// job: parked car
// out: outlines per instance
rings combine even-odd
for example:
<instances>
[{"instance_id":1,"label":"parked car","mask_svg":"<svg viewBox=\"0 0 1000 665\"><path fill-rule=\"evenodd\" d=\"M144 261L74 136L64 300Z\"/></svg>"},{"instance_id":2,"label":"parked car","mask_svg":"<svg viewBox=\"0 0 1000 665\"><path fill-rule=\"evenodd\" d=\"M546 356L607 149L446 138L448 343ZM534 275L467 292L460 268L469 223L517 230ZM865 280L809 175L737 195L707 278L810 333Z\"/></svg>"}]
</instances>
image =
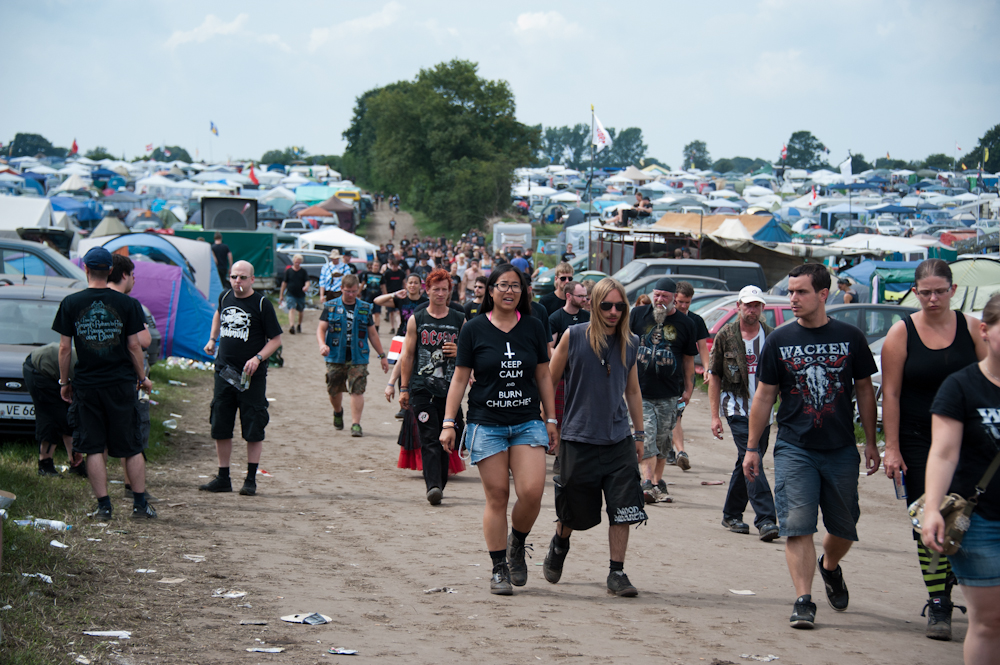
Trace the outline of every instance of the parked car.
<instances>
[{"instance_id":1,"label":"parked car","mask_svg":"<svg viewBox=\"0 0 1000 665\"><path fill-rule=\"evenodd\" d=\"M844 304L828 306L825 311L829 317L848 323L857 327L866 335L867 341L871 344L884 337L888 332L892 325L908 314L914 313L918 309L891 304L882 304L861 303L857 304Z\"/></svg>"},{"instance_id":2,"label":"parked car","mask_svg":"<svg viewBox=\"0 0 1000 665\"><path fill-rule=\"evenodd\" d=\"M329 263L328 252L313 250L282 249L275 252L275 285L279 290L286 270L292 267L293 257L297 254L301 254L303 258L302 268L306 271L310 278L310 285L307 296L318 296L320 274L324 265Z\"/></svg>"},{"instance_id":3,"label":"parked car","mask_svg":"<svg viewBox=\"0 0 1000 665\"><path fill-rule=\"evenodd\" d=\"M296 219L284 219L278 229L283 232L297 235L314 230L311 224L304 220Z\"/></svg>"},{"instance_id":4,"label":"parked car","mask_svg":"<svg viewBox=\"0 0 1000 665\"><path fill-rule=\"evenodd\" d=\"M15 275L19 277L23 275L48 276L58 276L76 279L86 285L86 275L83 269L75 265L64 256L50 247L40 243L16 239L0 238L0 274L7 276Z\"/></svg>"},{"instance_id":5,"label":"parked car","mask_svg":"<svg viewBox=\"0 0 1000 665\"><path fill-rule=\"evenodd\" d=\"M683 281L689 282L697 290L709 290L727 292L728 288L725 281L715 278L696 275L670 274L670 278L676 282ZM651 296L656 282L665 275L650 275L636 280L625 286L626 295L630 303L634 303L640 295L647 294Z\"/></svg>"},{"instance_id":6,"label":"parked car","mask_svg":"<svg viewBox=\"0 0 1000 665\"><path fill-rule=\"evenodd\" d=\"M757 262L707 259L683 259L644 258L634 260L612 275L625 286L640 278L651 275L671 275L675 274L694 275L715 278L725 282L728 289L737 291L747 285L754 285L764 289L766 285L766 280L761 266Z\"/></svg>"},{"instance_id":7,"label":"parked car","mask_svg":"<svg viewBox=\"0 0 1000 665\"><path fill-rule=\"evenodd\" d=\"M737 300L738 302L738 293L728 298L716 300L712 305L704 311L699 313L704 319L709 332L708 349L710 353L716 335L726 325L731 322L738 313ZM775 328L795 318L791 308L790 301L787 297L764 294L765 302L762 313L762 319L768 326ZM696 359L696 364L700 364L700 359Z\"/></svg>"}]
</instances>

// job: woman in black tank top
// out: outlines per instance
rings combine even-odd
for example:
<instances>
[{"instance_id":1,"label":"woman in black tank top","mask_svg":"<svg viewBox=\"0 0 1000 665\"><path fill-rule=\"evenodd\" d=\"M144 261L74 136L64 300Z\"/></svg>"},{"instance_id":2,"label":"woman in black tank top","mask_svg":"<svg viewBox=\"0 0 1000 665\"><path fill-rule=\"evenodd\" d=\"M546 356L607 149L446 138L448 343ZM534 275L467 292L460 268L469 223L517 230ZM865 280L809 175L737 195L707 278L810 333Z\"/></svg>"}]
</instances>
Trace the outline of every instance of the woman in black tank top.
<instances>
[{"instance_id":1,"label":"woman in black tank top","mask_svg":"<svg viewBox=\"0 0 1000 665\"><path fill-rule=\"evenodd\" d=\"M886 441L884 462L887 477L895 479L901 472L904 476L908 503L914 501L924 493L924 478L931 441L931 405L940 386L948 376L985 357L986 347L979 333L979 320L950 308L950 300L955 291L949 264L939 259L931 259L921 263L916 270L914 289L922 310L893 325L882 346L883 425ZM920 565L929 595L927 636L933 639L951 640L951 589L955 582L946 558L942 556L935 574L926 572L931 556L914 531Z\"/></svg>"}]
</instances>

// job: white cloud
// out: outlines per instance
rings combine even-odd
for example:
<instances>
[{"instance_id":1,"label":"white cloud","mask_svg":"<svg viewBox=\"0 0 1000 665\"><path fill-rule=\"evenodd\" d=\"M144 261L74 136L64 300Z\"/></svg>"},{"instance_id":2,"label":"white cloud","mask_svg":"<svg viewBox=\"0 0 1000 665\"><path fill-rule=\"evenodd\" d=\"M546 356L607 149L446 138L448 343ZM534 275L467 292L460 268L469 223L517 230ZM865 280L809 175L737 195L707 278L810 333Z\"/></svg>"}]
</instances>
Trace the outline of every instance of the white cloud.
<instances>
[{"instance_id":1,"label":"white cloud","mask_svg":"<svg viewBox=\"0 0 1000 665\"><path fill-rule=\"evenodd\" d=\"M341 36L348 38L368 34L380 29L388 27L396 22L402 14L404 9L402 5L392 0L376 13L350 20L327 27L315 28L311 31L307 50L314 52L320 48L336 36Z\"/></svg>"},{"instance_id":2,"label":"white cloud","mask_svg":"<svg viewBox=\"0 0 1000 665\"><path fill-rule=\"evenodd\" d=\"M291 52L292 50L277 34L265 34L257 36L257 42L275 46L285 52Z\"/></svg>"},{"instance_id":3,"label":"white cloud","mask_svg":"<svg viewBox=\"0 0 1000 665\"><path fill-rule=\"evenodd\" d=\"M516 18L515 31L519 34L525 36L538 36L564 38L572 37L580 34L582 30L579 25L566 19L563 15L556 11L523 13Z\"/></svg>"},{"instance_id":4,"label":"white cloud","mask_svg":"<svg viewBox=\"0 0 1000 665\"><path fill-rule=\"evenodd\" d=\"M201 25L189 31L175 31L164 45L168 48L173 49L183 44L192 42L203 43L217 35L231 35L241 32L249 17L246 13L241 13L232 22L224 23L218 18L211 14L207 15Z\"/></svg>"}]
</instances>

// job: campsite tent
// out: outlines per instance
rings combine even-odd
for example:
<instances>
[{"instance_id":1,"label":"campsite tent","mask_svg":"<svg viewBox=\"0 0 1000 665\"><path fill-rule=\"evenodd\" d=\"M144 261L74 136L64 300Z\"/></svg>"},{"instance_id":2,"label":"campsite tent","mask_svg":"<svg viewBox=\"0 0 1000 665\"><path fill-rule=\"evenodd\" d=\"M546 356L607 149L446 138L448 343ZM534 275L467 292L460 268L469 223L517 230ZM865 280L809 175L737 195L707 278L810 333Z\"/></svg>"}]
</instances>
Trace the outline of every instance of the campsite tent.
<instances>
[{"instance_id":1,"label":"campsite tent","mask_svg":"<svg viewBox=\"0 0 1000 665\"><path fill-rule=\"evenodd\" d=\"M354 207L348 203L336 196L331 196L317 206L336 215L338 219L340 227L346 231L353 232L355 228L355 222Z\"/></svg>"},{"instance_id":2,"label":"campsite tent","mask_svg":"<svg viewBox=\"0 0 1000 665\"><path fill-rule=\"evenodd\" d=\"M718 238L733 239L752 240L753 236L739 220L734 218L728 218L720 225L713 235Z\"/></svg>"},{"instance_id":3,"label":"campsite tent","mask_svg":"<svg viewBox=\"0 0 1000 665\"><path fill-rule=\"evenodd\" d=\"M210 302L198 290L179 266L140 260L135 262L136 282L131 294L151 311L163 338L162 355L167 357L172 355L204 361L213 360L203 350L205 340L209 338L216 300ZM139 234L147 237L153 234Z\"/></svg>"},{"instance_id":4,"label":"campsite tent","mask_svg":"<svg viewBox=\"0 0 1000 665\"><path fill-rule=\"evenodd\" d=\"M298 238L296 243L297 247L305 249L317 249L326 251L337 249L341 251L348 250L355 250L361 259L362 252L367 260L371 260L378 247L361 237L336 227L327 226L318 230L302 234Z\"/></svg>"},{"instance_id":5,"label":"campsite tent","mask_svg":"<svg viewBox=\"0 0 1000 665\"><path fill-rule=\"evenodd\" d=\"M73 174L57 187L53 191L55 192L84 190L91 187L91 183L84 179L81 175Z\"/></svg>"},{"instance_id":6,"label":"campsite tent","mask_svg":"<svg viewBox=\"0 0 1000 665\"><path fill-rule=\"evenodd\" d=\"M192 280L198 291L214 305L223 288L217 272L210 244L208 243L175 236L170 236L153 233L135 233L126 235L95 238L87 238L80 241L78 252L81 256L95 246L103 246L111 251L128 245L130 254L143 254L156 261L169 262L182 267L187 278Z\"/></svg>"},{"instance_id":7,"label":"campsite tent","mask_svg":"<svg viewBox=\"0 0 1000 665\"><path fill-rule=\"evenodd\" d=\"M12 196L0 196L0 233L9 237L16 237L16 229L23 228L48 227L52 225L53 209L48 198Z\"/></svg>"},{"instance_id":8,"label":"campsite tent","mask_svg":"<svg viewBox=\"0 0 1000 665\"><path fill-rule=\"evenodd\" d=\"M130 234L130 230L116 217L109 216L104 218L92 232L89 237L100 237L112 235Z\"/></svg>"},{"instance_id":9,"label":"campsite tent","mask_svg":"<svg viewBox=\"0 0 1000 665\"><path fill-rule=\"evenodd\" d=\"M768 223L757 231L754 235L754 240L761 242L791 242L791 237L782 227L777 218L772 218Z\"/></svg>"},{"instance_id":10,"label":"campsite tent","mask_svg":"<svg viewBox=\"0 0 1000 665\"><path fill-rule=\"evenodd\" d=\"M867 234L856 234L830 244L829 248L840 249L852 249L869 250L874 254L901 254L905 260L922 260L927 258L927 248L896 237Z\"/></svg>"}]
</instances>

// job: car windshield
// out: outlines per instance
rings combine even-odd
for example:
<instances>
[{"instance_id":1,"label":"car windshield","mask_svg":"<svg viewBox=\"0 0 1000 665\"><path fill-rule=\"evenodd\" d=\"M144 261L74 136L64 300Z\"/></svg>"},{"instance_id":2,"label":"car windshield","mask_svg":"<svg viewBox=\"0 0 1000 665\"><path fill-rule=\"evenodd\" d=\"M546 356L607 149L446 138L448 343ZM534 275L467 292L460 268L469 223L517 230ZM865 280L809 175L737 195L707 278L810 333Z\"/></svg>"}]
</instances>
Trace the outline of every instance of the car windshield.
<instances>
[{"instance_id":1,"label":"car windshield","mask_svg":"<svg viewBox=\"0 0 1000 665\"><path fill-rule=\"evenodd\" d=\"M704 317L705 325L710 331L716 323L728 316L731 311L731 308L725 307L721 307L710 312Z\"/></svg>"},{"instance_id":2,"label":"car windshield","mask_svg":"<svg viewBox=\"0 0 1000 665\"><path fill-rule=\"evenodd\" d=\"M615 273L612 277L623 284L627 284L635 280L647 267L645 263L637 261L633 261Z\"/></svg>"},{"instance_id":3,"label":"car windshield","mask_svg":"<svg viewBox=\"0 0 1000 665\"><path fill-rule=\"evenodd\" d=\"M53 321L59 306L59 302L51 301L38 301L0 298L0 338L5 344L20 345L41 345L60 341L60 335L51 329Z\"/></svg>"}]
</instances>

